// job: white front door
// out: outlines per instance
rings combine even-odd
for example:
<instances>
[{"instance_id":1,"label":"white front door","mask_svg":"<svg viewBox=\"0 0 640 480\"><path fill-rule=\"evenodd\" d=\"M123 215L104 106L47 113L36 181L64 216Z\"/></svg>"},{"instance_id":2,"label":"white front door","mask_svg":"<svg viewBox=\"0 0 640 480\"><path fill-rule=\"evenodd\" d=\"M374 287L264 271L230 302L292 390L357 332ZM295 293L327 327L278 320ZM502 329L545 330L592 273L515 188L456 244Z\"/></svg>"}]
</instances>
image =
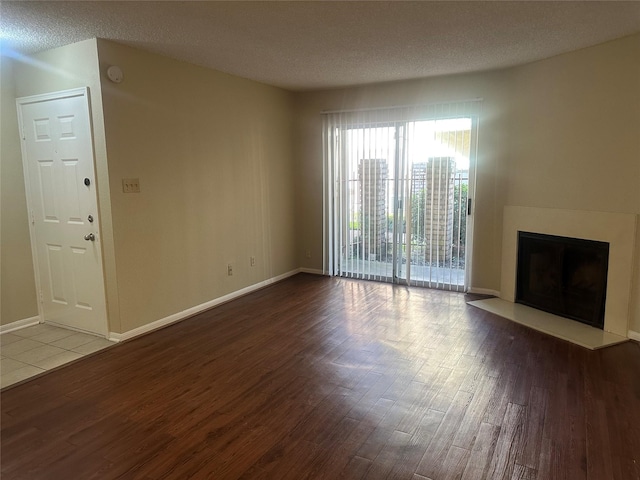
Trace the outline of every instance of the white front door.
<instances>
[{"instance_id":1,"label":"white front door","mask_svg":"<svg viewBox=\"0 0 640 480\"><path fill-rule=\"evenodd\" d=\"M101 252L92 138L87 88L78 89L17 99L30 226L41 319L46 322L102 335L107 335L107 322Z\"/></svg>"}]
</instances>

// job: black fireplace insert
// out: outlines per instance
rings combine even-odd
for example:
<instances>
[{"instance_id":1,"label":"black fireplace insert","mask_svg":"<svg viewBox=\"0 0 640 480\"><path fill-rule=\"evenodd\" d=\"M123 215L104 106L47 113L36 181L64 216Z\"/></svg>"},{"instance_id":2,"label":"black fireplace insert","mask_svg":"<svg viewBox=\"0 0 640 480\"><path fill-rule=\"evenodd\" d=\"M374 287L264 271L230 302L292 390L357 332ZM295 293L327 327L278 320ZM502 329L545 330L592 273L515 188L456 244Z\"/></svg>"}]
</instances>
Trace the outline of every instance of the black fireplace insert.
<instances>
[{"instance_id":1,"label":"black fireplace insert","mask_svg":"<svg viewBox=\"0 0 640 480\"><path fill-rule=\"evenodd\" d=\"M519 231L518 243L516 294L516 302L561 316L576 320L600 329L604 329L604 323L609 247L609 243L597 241Z\"/></svg>"}]
</instances>

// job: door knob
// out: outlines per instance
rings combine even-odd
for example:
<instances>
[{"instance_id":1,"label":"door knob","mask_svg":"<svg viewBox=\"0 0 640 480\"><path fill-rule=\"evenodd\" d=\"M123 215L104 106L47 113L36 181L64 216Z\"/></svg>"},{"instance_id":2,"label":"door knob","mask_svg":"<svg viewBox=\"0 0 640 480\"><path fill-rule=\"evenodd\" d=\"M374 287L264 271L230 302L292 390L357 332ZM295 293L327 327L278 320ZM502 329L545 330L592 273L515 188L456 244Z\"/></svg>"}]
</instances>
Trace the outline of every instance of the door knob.
<instances>
[{"instance_id":1,"label":"door knob","mask_svg":"<svg viewBox=\"0 0 640 480\"><path fill-rule=\"evenodd\" d=\"M95 241L95 235L92 233L90 233L84 236L84 238L85 240L90 241Z\"/></svg>"}]
</instances>

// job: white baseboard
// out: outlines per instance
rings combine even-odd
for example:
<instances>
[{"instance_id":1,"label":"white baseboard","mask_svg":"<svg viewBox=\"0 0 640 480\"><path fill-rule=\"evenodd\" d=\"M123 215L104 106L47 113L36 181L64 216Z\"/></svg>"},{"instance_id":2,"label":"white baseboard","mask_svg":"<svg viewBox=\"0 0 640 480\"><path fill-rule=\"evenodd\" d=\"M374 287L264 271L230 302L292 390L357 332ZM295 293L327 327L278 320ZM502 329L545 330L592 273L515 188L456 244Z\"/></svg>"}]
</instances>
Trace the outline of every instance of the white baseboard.
<instances>
[{"instance_id":1,"label":"white baseboard","mask_svg":"<svg viewBox=\"0 0 640 480\"><path fill-rule=\"evenodd\" d=\"M640 333L630 330L628 332L628 338L640 342Z\"/></svg>"},{"instance_id":2,"label":"white baseboard","mask_svg":"<svg viewBox=\"0 0 640 480\"><path fill-rule=\"evenodd\" d=\"M299 271L301 273L305 273L317 275L324 275L324 272L320 269L300 268Z\"/></svg>"},{"instance_id":3,"label":"white baseboard","mask_svg":"<svg viewBox=\"0 0 640 480\"><path fill-rule=\"evenodd\" d=\"M0 325L0 334L2 334L10 332L31 326L40 323L40 318L41 317L37 316L32 317L20 320L4 325Z\"/></svg>"},{"instance_id":4,"label":"white baseboard","mask_svg":"<svg viewBox=\"0 0 640 480\"><path fill-rule=\"evenodd\" d=\"M496 297L500 297L500 292L496 290L481 288L474 287L470 287L468 291L468 293L477 294L487 295L491 295Z\"/></svg>"},{"instance_id":5,"label":"white baseboard","mask_svg":"<svg viewBox=\"0 0 640 480\"><path fill-rule=\"evenodd\" d=\"M258 283L209 301L142 326L128 331L124 333L118 333L110 332L107 339L118 342L130 339L150 332L193 316L206 310L248 294L302 272L302 269L297 269L271 278Z\"/></svg>"}]
</instances>

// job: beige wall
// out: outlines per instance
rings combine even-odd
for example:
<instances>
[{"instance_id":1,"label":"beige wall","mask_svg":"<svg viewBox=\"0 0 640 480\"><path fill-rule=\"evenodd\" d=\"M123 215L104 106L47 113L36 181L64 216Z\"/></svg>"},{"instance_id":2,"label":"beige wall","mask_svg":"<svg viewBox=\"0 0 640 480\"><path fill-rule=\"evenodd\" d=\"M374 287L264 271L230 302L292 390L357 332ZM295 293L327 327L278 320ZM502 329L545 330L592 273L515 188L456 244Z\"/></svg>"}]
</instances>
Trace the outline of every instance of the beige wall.
<instances>
[{"instance_id":1,"label":"beige wall","mask_svg":"<svg viewBox=\"0 0 640 480\"><path fill-rule=\"evenodd\" d=\"M16 156L19 151L13 97L89 85L91 89L109 311L112 332L124 332L296 268L322 269L322 180L321 111L483 98L476 198L476 225L471 286L499 291L503 206L508 205L578 209L640 214L640 64L640 34L622 39L509 70L295 94L104 41L90 40L33 56L40 64L16 63L14 86L3 58L2 82L2 324L37 314L26 221L22 168ZM640 228L636 240L636 272L633 286L631 331L640 332ZM109 64L121 65L126 80L118 86L99 76L98 51L102 73ZM140 177L141 194L122 194L121 179ZM234 264L234 276L226 277L226 263ZM256 267L249 267L249 256L256 256Z\"/></svg>"},{"instance_id":2,"label":"beige wall","mask_svg":"<svg viewBox=\"0 0 640 480\"><path fill-rule=\"evenodd\" d=\"M322 178L321 111L392 106L483 97L484 105L481 119L477 179L475 227L471 287L500 290L500 265L503 208L508 205L601 211L640 214L640 57L640 34L516 68L492 72L297 94L298 120L296 153L299 163L298 216L301 220L299 254L301 265L312 268L322 269ZM640 332L640 231L636 243L636 272L632 290L631 331ZM303 252L310 249L313 257L308 261Z\"/></svg>"},{"instance_id":3,"label":"beige wall","mask_svg":"<svg viewBox=\"0 0 640 480\"><path fill-rule=\"evenodd\" d=\"M2 165L3 205L6 194L17 198L12 214L19 220L4 229L11 217L3 212L3 278L25 276L25 282L3 282L2 298L3 324L37 314L34 291L21 162L17 168L5 168L5 152L19 151L19 139L5 143L5 119L10 126L11 116L5 114L5 96L13 106L16 97L89 86L91 101L110 331L120 334L296 269L293 144L293 95L275 88L154 55L106 41L92 39L38 54L15 64L15 92L9 82L3 88L3 120ZM117 64L126 72L123 84L110 83L104 74L110 64ZM121 180L132 177L140 178L141 194L123 194ZM19 265L4 263L5 256L17 263L17 252L4 247L13 244L27 245L27 255ZM233 264L234 276L227 276L227 263ZM257 260L253 268L248 261L251 255ZM19 187L5 190L5 184Z\"/></svg>"},{"instance_id":4,"label":"beige wall","mask_svg":"<svg viewBox=\"0 0 640 480\"><path fill-rule=\"evenodd\" d=\"M298 268L296 253L293 142L293 104L291 94L282 90L101 40L98 44L101 72L111 65L118 65L124 71L124 82L116 85L103 78L103 104L109 168L121 326L112 326L112 331L125 332ZM140 194L123 194L122 178L140 178ZM233 264L233 276L227 276L227 263ZM250 256L256 256L256 266L250 267Z\"/></svg>"},{"instance_id":5,"label":"beige wall","mask_svg":"<svg viewBox=\"0 0 640 480\"><path fill-rule=\"evenodd\" d=\"M504 166L507 161L507 151L509 119L507 115L511 96L509 76L502 71L470 75L463 75L325 91L319 92L301 93L297 95L297 110L296 155L299 165L298 202L298 215L300 227L298 256L303 267L322 270L322 175L321 112L326 111L419 104L447 101L461 101L480 97L484 99L481 113L475 208L474 250L483 254L473 256L471 287L500 290L500 270L502 222L502 209L505 193ZM307 259L305 254L308 249L311 253L311 258Z\"/></svg>"},{"instance_id":6,"label":"beige wall","mask_svg":"<svg viewBox=\"0 0 640 480\"><path fill-rule=\"evenodd\" d=\"M0 261L1 278L0 307L0 326L37 316L38 312L28 222L24 180L15 99L15 85L13 77L14 62L7 57L0 57L0 187L1 196L0 233L1 256Z\"/></svg>"},{"instance_id":7,"label":"beige wall","mask_svg":"<svg viewBox=\"0 0 640 480\"><path fill-rule=\"evenodd\" d=\"M640 34L513 69L513 80L516 91L513 100L513 121L512 152L509 167L507 199L508 204L556 208L613 212L640 213L640 101Z\"/></svg>"},{"instance_id":8,"label":"beige wall","mask_svg":"<svg viewBox=\"0 0 640 480\"><path fill-rule=\"evenodd\" d=\"M513 130L510 159L508 166L507 201L509 205L640 214L640 34L621 39L513 69ZM636 236L636 272L632 290L631 320L629 328L640 333L640 230Z\"/></svg>"}]
</instances>

